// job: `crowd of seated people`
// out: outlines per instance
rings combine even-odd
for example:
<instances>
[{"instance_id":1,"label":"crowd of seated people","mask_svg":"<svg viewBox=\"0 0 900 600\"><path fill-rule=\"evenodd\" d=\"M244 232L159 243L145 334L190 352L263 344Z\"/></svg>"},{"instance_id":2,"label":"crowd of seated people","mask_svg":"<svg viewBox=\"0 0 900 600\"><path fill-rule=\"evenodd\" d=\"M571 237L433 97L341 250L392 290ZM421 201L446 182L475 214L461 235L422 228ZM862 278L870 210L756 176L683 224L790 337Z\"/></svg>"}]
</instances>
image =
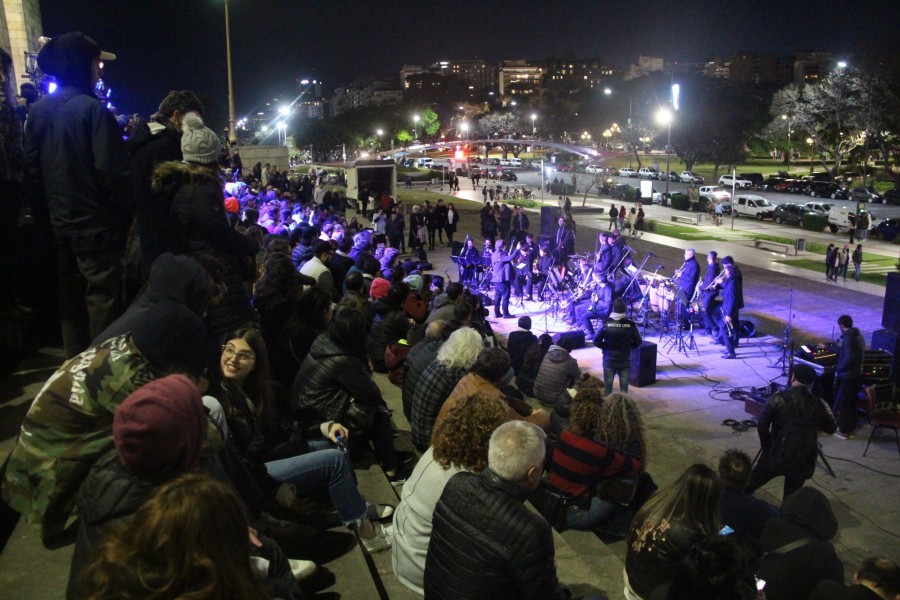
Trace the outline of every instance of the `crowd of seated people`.
<instances>
[{"instance_id":1,"label":"crowd of seated people","mask_svg":"<svg viewBox=\"0 0 900 600\"><path fill-rule=\"evenodd\" d=\"M623 587L628 598L752 598L763 579L768 599L843 596L844 571L831 543L838 525L825 495L807 486L787 497L780 508L761 505L743 491L749 472L747 459L729 450L716 472L701 463L690 466L674 483L657 492L647 472L649 444L641 410L627 394L607 394L601 381L583 375L567 341L530 334L531 320L523 316L506 349L491 329L481 295L424 272L422 256L402 261L406 212L400 200L382 194L372 231L365 214L346 220L347 201L314 170L305 175L261 165L245 170L228 161L233 180L224 185L219 137L205 126L192 98L178 123L182 157L151 164L140 197L167 208L138 227L155 256L141 275L144 285L131 306L51 375L28 412L2 478L2 499L38 528L48 549L75 543L68 598L149 597L302 598L301 582L317 570L310 558L286 558L272 525L309 516L309 500L324 501L368 553L392 549L397 579L420 594L436 598L570 598L557 577L550 524L522 503L541 486L561 496L568 528L611 532L627 544ZM352 467L370 451L392 485L403 487L399 507L368 502L356 483ZM898 593L896 564L877 557L862 564L853 585L888 599ZM400 388L416 454L396 448L396 424L376 378L382 373ZM412 236L416 210L410 216L410 247L421 248L425 240Z\"/></svg>"}]
</instances>

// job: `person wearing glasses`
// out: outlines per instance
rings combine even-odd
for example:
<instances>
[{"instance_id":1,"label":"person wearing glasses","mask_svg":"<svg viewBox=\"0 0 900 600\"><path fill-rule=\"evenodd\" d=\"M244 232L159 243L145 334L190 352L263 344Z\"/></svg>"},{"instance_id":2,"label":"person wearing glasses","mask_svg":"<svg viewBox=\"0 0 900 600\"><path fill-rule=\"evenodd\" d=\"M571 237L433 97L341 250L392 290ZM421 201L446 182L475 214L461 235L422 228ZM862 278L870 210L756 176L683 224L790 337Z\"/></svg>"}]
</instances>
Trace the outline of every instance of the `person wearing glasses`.
<instances>
[{"instance_id":1,"label":"person wearing glasses","mask_svg":"<svg viewBox=\"0 0 900 600\"><path fill-rule=\"evenodd\" d=\"M243 329L230 334L222 349L220 361L220 379L215 395L224 409L228 430L225 434L229 447L237 449L263 490L270 493L281 504L294 509L297 497L315 488L327 487L332 501L343 523L349 528L357 532L368 551L375 552L389 548L391 544L391 527L373 521L389 518L393 513L393 506L367 503L357 489L349 461L340 449L349 436L348 429L338 422L328 421L304 427L300 438L289 428L285 414L279 414L269 376L269 360L263 337L254 329Z\"/></svg>"}]
</instances>

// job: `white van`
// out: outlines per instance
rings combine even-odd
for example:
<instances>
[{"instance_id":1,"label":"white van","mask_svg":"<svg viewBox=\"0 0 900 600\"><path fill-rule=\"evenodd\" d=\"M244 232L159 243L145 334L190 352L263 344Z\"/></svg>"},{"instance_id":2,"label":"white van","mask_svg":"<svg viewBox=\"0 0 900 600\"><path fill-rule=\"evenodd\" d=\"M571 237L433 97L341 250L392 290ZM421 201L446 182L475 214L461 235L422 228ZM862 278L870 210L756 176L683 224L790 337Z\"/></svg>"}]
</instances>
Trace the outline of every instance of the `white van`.
<instances>
[{"instance_id":1,"label":"white van","mask_svg":"<svg viewBox=\"0 0 900 600\"><path fill-rule=\"evenodd\" d=\"M520 158L512 157L514 158L509 158L509 166L514 167L521 167L523 166L523 162Z\"/></svg>"},{"instance_id":2,"label":"white van","mask_svg":"<svg viewBox=\"0 0 900 600\"><path fill-rule=\"evenodd\" d=\"M427 168L431 168L433 165L433 159L431 158L419 158L417 162L418 166Z\"/></svg>"}]
</instances>

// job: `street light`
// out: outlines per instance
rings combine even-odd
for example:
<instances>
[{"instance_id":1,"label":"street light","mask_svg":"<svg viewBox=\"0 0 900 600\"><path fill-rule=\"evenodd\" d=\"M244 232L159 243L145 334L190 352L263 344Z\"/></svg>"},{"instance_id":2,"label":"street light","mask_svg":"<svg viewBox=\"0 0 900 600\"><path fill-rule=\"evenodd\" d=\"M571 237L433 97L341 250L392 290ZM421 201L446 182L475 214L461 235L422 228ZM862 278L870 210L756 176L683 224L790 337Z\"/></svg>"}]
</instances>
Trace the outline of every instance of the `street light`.
<instances>
[{"instance_id":1,"label":"street light","mask_svg":"<svg viewBox=\"0 0 900 600\"><path fill-rule=\"evenodd\" d=\"M413 117L414 125L414 139L417 139L417 125L420 119L419 115L415 114Z\"/></svg>"},{"instance_id":2,"label":"street light","mask_svg":"<svg viewBox=\"0 0 900 600\"><path fill-rule=\"evenodd\" d=\"M279 143L282 145L286 145L286 129L287 125L284 121L278 124L279 134Z\"/></svg>"},{"instance_id":3,"label":"street light","mask_svg":"<svg viewBox=\"0 0 900 600\"><path fill-rule=\"evenodd\" d=\"M535 136L536 134L536 124L535 124L537 116L537 115L533 113L532 112L531 117L533 128L532 135Z\"/></svg>"},{"instance_id":4,"label":"street light","mask_svg":"<svg viewBox=\"0 0 900 600\"><path fill-rule=\"evenodd\" d=\"M290 112L290 107L286 106L280 106L278 110L279 114L283 116L287 116Z\"/></svg>"},{"instance_id":5,"label":"street light","mask_svg":"<svg viewBox=\"0 0 900 600\"><path fill-rule=\"evenodd\" d=\"M235 124L235 115L233 85L231 53L229 12L228 7L228 0L224 0L225 20L226 46L227 72L228 94L228 108L229 112L228 131L228 136L229 142L233 145L237 143L237 136Z\"/></svg>"},{"instance_id":6,"label":"street light","mask_svg":"<svg viewBox=\"0 0 900 600\"><path fill-rule=\"evenodd\" d=\"M463 121L461 125L461 128L464 134L466 141L468 138L468 134L469 126L468 122L464 121Z\"/></svg>"},{"instance_id":7,"label":"street light","mask_svg":"<svg viewBox=\"0 0 900 600\"><path fill-rule=\"evenodd\" d=\"M792 156L791 134L792 124L792 119L788 114L784 114L780 117L784 120L788 121L788 144L789 146L787 156L786 164L788 169L790 168L790 163Z\"/></svg>"},{"instance_id":8,"label":"street light","mask_svg":"<svg viewBox=\"0 0 900 600\"><path fill-rule=\"evenodd\" d=\"M665 108L660 108L657 114L657 118L658 122L667 126L668 133L667 133L666 156L667 159L666 164L665 183L666 181L665 192L665 199L668 200L669 186L670 158L671 125L673 118L672 112Z\"/></svg>"}]
</instances>

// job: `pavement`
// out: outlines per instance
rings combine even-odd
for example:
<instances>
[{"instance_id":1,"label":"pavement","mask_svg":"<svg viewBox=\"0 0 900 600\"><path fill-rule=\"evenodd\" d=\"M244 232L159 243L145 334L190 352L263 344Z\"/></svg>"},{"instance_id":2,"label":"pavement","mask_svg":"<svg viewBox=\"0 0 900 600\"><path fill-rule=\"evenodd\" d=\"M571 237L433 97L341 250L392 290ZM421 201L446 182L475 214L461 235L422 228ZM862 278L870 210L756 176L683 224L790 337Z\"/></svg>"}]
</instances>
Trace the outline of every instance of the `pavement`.
<instances>
[{"instance_id":1,"label":"pavement","mask_svg":"<svg viewBox=\"0 0 900 600\"><path fill-rule=\"evenodd\" d=\"M641 260L650 251L669 275L682 261L682 248L693 245L701 256L709 249L733 256L743 271L746 309L740 315L758 322L759 336L740 344L737 361L720 359L719 348L698 334L696 351L678 352L648 328L647 340L657 343L657 382L652 385L628 390L644 411L650 442L648 470L661 487L673 481L690 464L701 461L714 467L719 456L728 448L738 448L755 457L759 442L754 428L741 432L722 425L725 419L747 420L743 399L749 390L766 386L773 380L784 382L780 366L782 326L790 322L795 341L829 340L838 314L851 314L869 341L871 332L880 327L884 288L857 282L826 283L822 274L776 262L786 256L758 248L736 236L725 240L724 229L702 224L697 230L710 236L690 242L647 233L628 242ZM822 453L836 473L832 478L821 463L809 484L819 489L830 499L840 526L834 542L848 577L866 556L881 555L897 559L900 512L897 496L900 461L894 439L887 431L874 439L866 457L861 456L870 432L867 425L861 424L857 437L845 441L828 435L820 438ZM11 600L62 597L72 548L45 551L34 531L20 520L0 558L0 597ZM0 461L6 458L25 412L44 381L63 360L59 348L41 348L24 361L13 374L0 382ZM570 536L558 542L560 577L580 590L602 589L615 599L620 596L624 543L609 544L605 562L567 562L577 545ZM462 216L456 237L478 236L477 212L482 203L480 191L464 190L456 194L434 194L454 201ZM606 220L587 214L578 215L578 252L591 252L597 232L606 228ZM514 314L532 314L536 333L566 331L568 326L550 317L545 321L539 303L525 303L524 308L510 308ZM599 350L590 346L573 352L582 369L599 376L602 372ZM447 247L428 253L437 273L455 272ZM776 504L780 502L782 481L777 478L756 494ZM896 246L867 242L866 250L896 257ZM516 326L516 319L493 321L496 333L502 337ZM670 209L646 206L647 218L667 220ZM409 426L396 416L403 413L395 406L395 422L405 440ZM350 587L342 593L345 598L371 597ZM609 200L587 199L588 205L608 206ZM334 570L339 580L353 579L347 571ZM532 212L532 231L538 230L539 216ZM581 581L600 582L579 588ZM379 380L382 390L391 385ZM391 395L389 405L399 402Z\"/></svg>"}]
</instances>

